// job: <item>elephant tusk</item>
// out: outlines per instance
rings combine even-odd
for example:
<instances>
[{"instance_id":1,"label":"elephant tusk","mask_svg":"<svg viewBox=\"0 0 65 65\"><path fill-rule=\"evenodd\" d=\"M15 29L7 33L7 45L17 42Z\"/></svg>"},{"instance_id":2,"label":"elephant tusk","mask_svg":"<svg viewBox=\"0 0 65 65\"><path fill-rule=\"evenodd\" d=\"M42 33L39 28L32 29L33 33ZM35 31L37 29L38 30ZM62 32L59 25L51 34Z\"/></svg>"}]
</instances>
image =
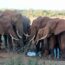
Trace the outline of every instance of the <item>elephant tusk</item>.
<instances>
[{"instance_id":1,"label":"elephant tusk","mask_svg":"<svg viewBox=\"0 0 65 65\"><path fill-rule=\"evenodd\" d=\"M11 39L18 40L20 39L14 38L10 33L10 36L13 38Z\"/></svg>"},{"instance_id":2,"label":"elephant tusk","mask_svg":"<svg viewBox=\"0 0 65 65\"><path fill-rule=\"evenodd\" d=\"M30 42L35 38L35 34L30 41L28 42Z\"/></svg>"},{"instance_id":3,"label":"elephant tusk","mask_svg":"<svg viewBox=\"0 0 65 65\"><path fill-rule=\"evenodd\" d=\"M19 35L18 31L17 29L17 34L19 38L21 38L23 37Z\"/></svg>"},{"instance_id":4,"label":"elephant tusk","mask_svg":"<svg viewBox=\"0 0 65 65\"><path fill-rule=\"evenodd\" d=\"M48 36L46 35L43 37L42 37L39 39L35 41L35 42L37 46L37 43L41 40L46 38Z\"/></svg>"},{"instance_id":5,"label":"elephant tusk","mask_svg":"<svg viewBox=\"0 0 65 65\"><path fill-rule=\"evenodd\" d=\"M26 37L29 37L30 35L23 33Z\"/></svg>"},{"instance_id":6,"label":"elephant tusk","mask_svg":"<svg viewBox=\"0 0 65 65\"><path fill-rule=\"evenodd\" d=\"M39 40L45 39L48 35L44 35L46 36L40 38Z\"/></svg>"}]
</instances>

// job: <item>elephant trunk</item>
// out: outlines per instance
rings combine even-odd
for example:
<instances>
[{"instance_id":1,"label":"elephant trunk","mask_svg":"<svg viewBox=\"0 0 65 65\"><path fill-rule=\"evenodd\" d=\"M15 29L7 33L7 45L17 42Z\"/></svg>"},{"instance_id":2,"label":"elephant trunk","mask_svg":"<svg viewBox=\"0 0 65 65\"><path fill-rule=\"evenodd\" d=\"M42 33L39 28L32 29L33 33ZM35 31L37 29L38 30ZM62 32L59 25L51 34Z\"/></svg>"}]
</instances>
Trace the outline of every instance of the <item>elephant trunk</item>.
<instances>
[{"instance_id":1,"label":"elephant trunk","mask_svg":"<svg viewBox=\"0 0 65 65\"><path fill-rule=\"evenodd\" d=\"M11 27L8 31L8 32L12 38L12 39L17 40L19 40L21 38L18 34L18 32L15 32Z\"/></svg>"},{"instance_id":2,"label":"elephant trunk","mask_svg":"<svg viewBox=\"0 0 65 65\"><path fill-rule=\"evenodd\" d=\"M29 35L25 33L23 33L24 36L28 38L30 35Z\"/></svg>"},{"instance_id":3,"label":"elephant trunk","mask_svg":"<svg viewBox=\"0 0 65 65\"><path fill-rule=\"evenodd\" d=\"M35 34L30 41L29 42L33 41L35 37Z\"/></svg>"},{"instance_id":4,"label":"elephant trunk","mask_svg":"<svg viewBox=\"0 0 65 65\"><path fill-rule=\"evenodd\" d=\"M16 38L11 34L10 33L11 38L16 40L20 40L17 38Z\"/></svg>"},{"instance_id":5,"label":"elephant trunk","mask_svg":"<svg viewBox=\"0 0 65 65\"><path fill-rule=\"evenodd\" d=\"M46 35L40 38L41 39L37 38L35 41L35 45L37 45L37 43L41 40L47 39L45 38L49 35L46 34Z\"/></svg>"},{"instance_id":6,"label":"elephant trunk","mask_svg":"<svg viewBox=\"0 0 65 65\"><path fill-rule=\"evenodd\" d=\"M35 34L30 41L29 39L28 45L27 46L29 47L33 45L34 45L34 40ZM31 45L31 43L32 43L32 44Z\"/></svg>"},{"instance_id":7,"label":"elephant trunk","mask_svg":"<svg viewBox=\"0 0 65 65\"><path fill-rule=\"evenodd\" d=\"M23 37L19 34L18 30L16 31L17 37L21 39Z\"/></svg>"},{"instance_id":8,"label":"elephant trunk","mask_svg":"<svg viewBox=\"0 0 65 65\"><path fill-rule=\"evenodd\" d=\"M45 39L48 35L46 33L46 35L42 37L39 39L38 40L38 41L41 40Z\"/></svg>"}]
</instances>

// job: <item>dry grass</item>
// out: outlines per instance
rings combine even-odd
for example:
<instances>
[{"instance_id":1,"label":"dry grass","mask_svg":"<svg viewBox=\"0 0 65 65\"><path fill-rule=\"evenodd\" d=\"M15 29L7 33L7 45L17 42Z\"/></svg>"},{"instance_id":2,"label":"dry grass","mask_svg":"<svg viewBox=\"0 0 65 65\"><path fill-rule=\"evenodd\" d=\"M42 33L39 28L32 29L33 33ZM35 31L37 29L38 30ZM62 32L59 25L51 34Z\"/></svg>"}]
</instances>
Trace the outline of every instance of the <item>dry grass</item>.
<instances>
[{"instance_id":1,"label":"dry grass","mask_svg":"<svg viewBox=\"0 0 65 65\"><path fill-rule=\"evenodd\" d=\"M23 54L19 54L13 53L15 54L11 53L7 53L9 54L6 53L0 56L5 56L2 58L0 58L0 65L65 65L65 61L61 61L51 60L46 60L48 59L44 60L44 58L36 57L28 57Z\"/></svg>"}]
</instances>

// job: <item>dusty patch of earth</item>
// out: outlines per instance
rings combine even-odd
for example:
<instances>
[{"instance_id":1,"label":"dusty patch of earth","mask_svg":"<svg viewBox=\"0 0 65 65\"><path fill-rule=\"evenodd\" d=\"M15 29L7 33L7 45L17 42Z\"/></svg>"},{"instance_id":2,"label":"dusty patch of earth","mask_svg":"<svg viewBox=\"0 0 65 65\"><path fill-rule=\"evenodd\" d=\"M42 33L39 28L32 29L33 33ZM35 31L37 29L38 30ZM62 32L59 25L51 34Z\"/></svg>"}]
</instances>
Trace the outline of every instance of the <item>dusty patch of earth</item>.
<instances>
[{"instance_id":1,"label":"dusty patch of earth","mask_svg":"<svg viewBox=\"0 0 65 65\"><path fill-rule=\"evenodd\" d=\"M65 61L54 60L50 60L48 59L44 60L44 58L34 57L28 57L23 54L19 53L21 54L10 52L11 53L7 52L9 53L5 52L0 52L0 65L65 65Z\"/></svg>"}]
</instances>

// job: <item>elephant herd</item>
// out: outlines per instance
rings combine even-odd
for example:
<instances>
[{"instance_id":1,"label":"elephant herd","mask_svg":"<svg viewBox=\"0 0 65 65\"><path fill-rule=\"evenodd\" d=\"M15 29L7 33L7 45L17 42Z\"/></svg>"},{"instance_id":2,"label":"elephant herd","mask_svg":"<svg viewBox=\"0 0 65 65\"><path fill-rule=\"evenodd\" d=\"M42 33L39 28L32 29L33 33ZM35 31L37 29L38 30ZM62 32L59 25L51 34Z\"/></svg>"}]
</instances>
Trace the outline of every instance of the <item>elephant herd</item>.
<instances>
[{"instance_id":1,"label":"elephant herd","mask_svg":"<svg viewBox=\"0 0 65 65\"><path fill-rule=\"evenodd\" d=\"M26 48L27 50L27 45L29 50L30 49L35 50L38 55L39 51L41 55L44 56L49 56L49 55L54 58L54 57L59 58L65 58L65 20L63 19L56 18L44 17L40 16L33 20L32 24L30 26L30 19L27 17L20 14L19 12L15 11L6 10L2 12L0 12L0 48L1 50L3 45L5 49L8 49L13 50L13 49L17 51L23 48L24 51L25 51ZM3 44L2 35L4 40L4 46ZM24 46L25 48L24 50Z\"/></svg>"},{"instance_id":2,"label":"elephant herd","mask_svg":"<svg viewBox=\"0 0 65 65\"><path fill-rule=\"evenodd\" d=\"M54 57L57 58L65 58L65 20L63 19L55 18L43 17L39 16L37 19L33 20L33 22L30 29L31 29L31 32L29 36L30 41L29 44L30 42L33 47L32 48L36 49L36 53L41 52L41 55L44 56L49 56L49 55L54 58Z\"/></svg>"}]
</instances>

